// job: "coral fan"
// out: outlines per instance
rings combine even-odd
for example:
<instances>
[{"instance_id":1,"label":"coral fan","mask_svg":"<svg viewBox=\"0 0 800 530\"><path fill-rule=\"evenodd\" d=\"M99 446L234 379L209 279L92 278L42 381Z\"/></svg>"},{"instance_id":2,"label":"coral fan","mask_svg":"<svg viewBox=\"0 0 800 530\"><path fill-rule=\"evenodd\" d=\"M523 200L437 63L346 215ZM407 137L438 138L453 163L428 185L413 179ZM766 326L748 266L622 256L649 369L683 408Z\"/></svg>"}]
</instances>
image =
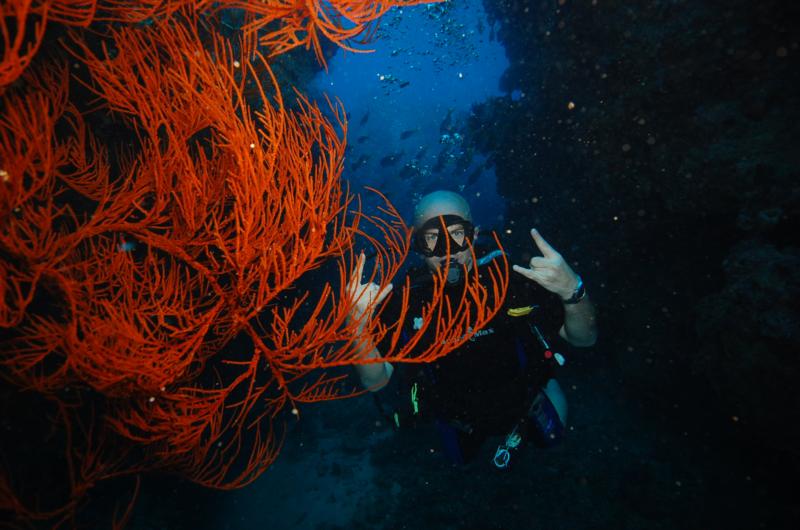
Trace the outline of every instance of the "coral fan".
<instances>
[{"instance_id":1,"label":"coral fan","mask_svg":"<svg viewBox=\"0 0 800 530\"><path fill-rule=\"evenodd\" d=\"M218 34L208 20L192 9L173 10L156 1L145 15L159 19L143 25L107 24L100 44L74 29L66 49L82 68L72 87L68 67L45 63L28 71L0 96L4 111L0 119L0 325L3 329L0 375L14 387L37 393L65 447L66 465L60 485L63 500L47 499L47 506L31 501L14 468L0 471L0 506L27 520L65 521L72 517L86 491L100 480L154 470L175 471L207 487L230 488L248 484L272 463L280 450L282 414L288 410L298 416L302 404L360 394L338 367L377 361L359 355L357 328L393 344L386 361L426 362L452 351L491 318L501 304L507 283L507 263L494 265L490 289L469 281L455 308L443 294L443 277L435 277L435 300L425 309L434 339L426 349L398 345L396 325L347 318L354 306L346 287L356 265L356 248L367 244L377 251L370 280L386 287L409 250L409 231L388 202L380 215L363 214L340 183L347 125L341 105L328 101L329 116L298 92L293 110L288 110L266 57L258 51L255 31L245 31L232 41ZM91 132L89 113L71 93L88 90L130 138L123 146L102 141ZM332 3L362 13L355 23L367 23L384 12L368 2ZM107 2L100 15L132 20L145 16L139 10L121 17L122 3ZM334 281L307 278L331 263ZM41 19L67 20L54 9L37 12ZM272 19L290 16L276 7ZM256 108L248 102L253 92L259 97ZM320 15L313 24L331 23ZM122 525L131 507L114 524Z\"/></svg>"}]
</instances>

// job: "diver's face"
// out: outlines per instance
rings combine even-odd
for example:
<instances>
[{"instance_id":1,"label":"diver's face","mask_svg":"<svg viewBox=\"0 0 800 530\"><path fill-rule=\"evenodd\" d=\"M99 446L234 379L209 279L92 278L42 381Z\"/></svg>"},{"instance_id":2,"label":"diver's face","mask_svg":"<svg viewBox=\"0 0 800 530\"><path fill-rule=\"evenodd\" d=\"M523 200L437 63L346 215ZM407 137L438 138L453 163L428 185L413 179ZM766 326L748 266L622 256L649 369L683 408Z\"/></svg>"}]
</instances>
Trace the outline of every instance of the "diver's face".
<instances>
[{"instance_id":1,"label":"diver's face","mask_svg":"<svg viewBox=\"0 0 800 530\"><path fill-rule=\"evenodd\" d=\"M450 255L451 265L461 266L466 265L468 271L472 266L472 254L468 248ZM448 226L446 227L453 241L460 246L464 244L466 235L465 227L459 223ZM436 247L440 234L440 228L430 228L423 231L423 239L428 248L432 250ZM443 267L448 260L447 256L431 256L423 258L426 264L431 271L436 271Z\"/></svg>"}]
</instances>

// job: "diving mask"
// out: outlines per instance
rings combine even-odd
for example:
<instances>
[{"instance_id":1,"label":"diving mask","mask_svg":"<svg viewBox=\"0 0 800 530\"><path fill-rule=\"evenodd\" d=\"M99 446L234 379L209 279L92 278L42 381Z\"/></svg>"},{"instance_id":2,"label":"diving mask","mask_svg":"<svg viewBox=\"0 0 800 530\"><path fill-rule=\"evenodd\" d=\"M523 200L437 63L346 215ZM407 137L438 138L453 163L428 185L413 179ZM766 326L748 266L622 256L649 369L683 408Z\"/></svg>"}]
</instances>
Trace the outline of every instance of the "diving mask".
<instances>
[{"instance_id":1,"label":"diving mask","mask_svg":"<svg viewBox=\"0 0 800 530\"><path fill-rule=\"evenodd\" d=\"M474 225L469 221L457 215L446 215L434 217L415 230L413 241L415 250L426 257L444 257L448 255L448 237L449 239L449 255L453 255L469 248L473 241L475 230ZM454 225L462 225L459 230L450 230ZM447 234L447 238L441 236L443 231ZM462 230L464 234L459 234Z\"/></svg>"}]
</instances>

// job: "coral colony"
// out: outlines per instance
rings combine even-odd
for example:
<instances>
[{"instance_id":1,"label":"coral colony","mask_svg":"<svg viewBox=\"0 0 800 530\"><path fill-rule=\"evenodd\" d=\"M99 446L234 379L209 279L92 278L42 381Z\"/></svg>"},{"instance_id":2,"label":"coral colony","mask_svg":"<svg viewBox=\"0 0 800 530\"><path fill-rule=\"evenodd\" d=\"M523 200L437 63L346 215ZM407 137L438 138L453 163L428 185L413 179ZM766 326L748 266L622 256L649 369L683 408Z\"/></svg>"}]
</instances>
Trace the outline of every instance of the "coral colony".
<instances>
[{"instance_id":1,"label":"coral colony","mask_svg":"<svg viewBox=\"0 0 800 530\"><path fill-rule=\"evenodd\" d=\"M137 477L129 500L114 514L114 528L123 527L132 511L141 473L157 470L178 473L199 484L217 488L238 488L256 479L278 456L286 410L299 419L303 404L359 394L337 367L369 362L358 355L356 327L389 344L385 361L427 362L454 350L496 313L503 299L508 278L507 262L497 263L489 289L468 281L456 307L443 296L443 278L435 278L434 298L423 313L418 337L399 347L397 326L346 318L353 304L346 292L362 248L371 247L377 252L368 279L386 287L409 250L409 231L388 201L377 216L360 212L357 199L340 185L347 128L342 106L328 101L324 111L300 93L284 94L270 65L273 58L295 48L311 49L323 65L322 38L349 50L362 51L381 15L394 6L419 4L421 0L272 2L9 0L2 7L3 54L0 75L0 321L1 376L17 389L38 393L41 408L62 446L47 478L64 484L42 496L34 475L0 468L0 509L12 511L20 521L75 522L91 488L100 481L123 476ZM325 263L335 263L339 271L311 288L297 283ZM243 10L245 20L237 30L221 32L219 19L229 7ZM115 142L92 130L102 118L129 138ZM427 348L414 348L426 331L432 337ZM54 25L63 31L57 41L47 37Z\"/></svg>"}]
</instances>

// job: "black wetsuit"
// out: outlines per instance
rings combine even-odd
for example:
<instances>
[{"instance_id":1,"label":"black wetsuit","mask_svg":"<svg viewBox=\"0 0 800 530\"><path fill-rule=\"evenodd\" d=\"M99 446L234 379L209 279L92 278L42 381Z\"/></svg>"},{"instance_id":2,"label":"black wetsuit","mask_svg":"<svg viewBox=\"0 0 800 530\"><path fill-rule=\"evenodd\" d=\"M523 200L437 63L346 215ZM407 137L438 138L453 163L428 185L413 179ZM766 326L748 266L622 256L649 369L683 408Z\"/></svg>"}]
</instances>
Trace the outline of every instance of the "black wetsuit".
<instances>
[{"instance_id":1,"label":"black wetsuit","mask_svg":"<svg viewBox=\"0 0 800 530\"><path fill-rule=\"evenodd\" d=\"M545 350L532 329L532 325L538 328L552 348L564 319L563 306L557 296L531 281L512 271L506 300L494 318L459 349L432 363L404 364L396 367L400 389L417 382L421 413L453 427L474 446L490 435L507 434L525 415L533 397L553 374L554 360L545 358ZM431 296L430 272L422 272L412 284L409 306L402 331L407 338L414 334L414 319L421 315L421 307ZM382 314L382 320L388 324L398 319L400 296L394 296ZM508 309L535 306L529 314L515 317L508 314ZM446 289L448 294L456 302L464 286L457 284ZM488 285L487 266L479 268L481 281ZM424 347L425 339L417 347Z\"/></svg>"}]
</instances>

